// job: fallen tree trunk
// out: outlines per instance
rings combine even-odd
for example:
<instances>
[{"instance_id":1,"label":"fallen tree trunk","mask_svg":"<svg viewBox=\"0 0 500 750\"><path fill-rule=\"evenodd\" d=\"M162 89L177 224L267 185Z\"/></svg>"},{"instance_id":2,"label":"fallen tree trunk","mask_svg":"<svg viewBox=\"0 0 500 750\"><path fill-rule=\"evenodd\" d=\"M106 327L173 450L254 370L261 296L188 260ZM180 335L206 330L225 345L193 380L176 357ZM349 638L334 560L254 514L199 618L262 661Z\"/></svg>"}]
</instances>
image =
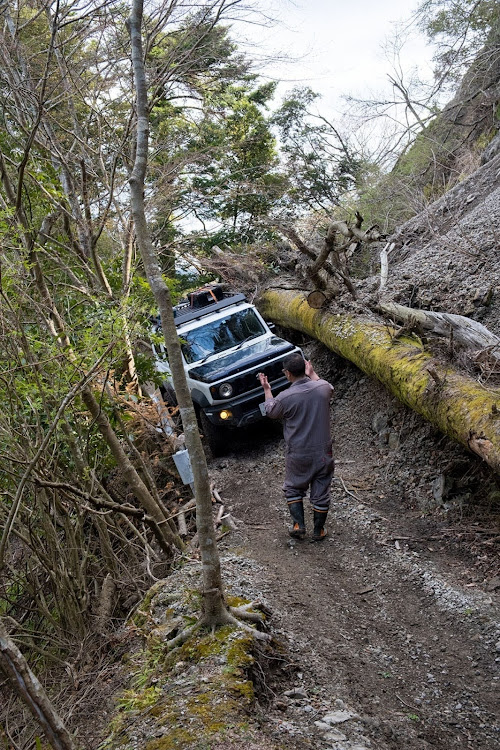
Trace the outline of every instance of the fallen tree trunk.
<instances>
[{"instance_id":1,"label":"fallen tree trunk","mask_svg":"<svg viewBox=\"0 0 500 750\"><path fill-rule=\"evenodd\" d=\"M460 315L423 310L406 307L392 302L388 303L380 302L379 307L382 312L405 322L413 320L423 328L439 335L449 336L453 334L453 339L464 347L479 350L487 350L489 355L495 359L500 360L500 339L479 322Z\"/></svg>"},{"instance_id":2,"label":"fallen tree trunk","mask_svg":"<svg viewBox=\"0 0 500 750\"><path fill-rule=\"evenodd\" d=\"M336 353L352 362L367 374L377 378L401 401L448 435L479 456L496 472L500 474L500 389L487 389L474 380L441 363L426 351L418 337L394 337L395 331L385 325L354 315L342 315L310 308L303 294L293 290L279 290L267 289L260 297L257 304L262 314L282 326L298 330L314 337Z\"/></svg>"}]
</instances>

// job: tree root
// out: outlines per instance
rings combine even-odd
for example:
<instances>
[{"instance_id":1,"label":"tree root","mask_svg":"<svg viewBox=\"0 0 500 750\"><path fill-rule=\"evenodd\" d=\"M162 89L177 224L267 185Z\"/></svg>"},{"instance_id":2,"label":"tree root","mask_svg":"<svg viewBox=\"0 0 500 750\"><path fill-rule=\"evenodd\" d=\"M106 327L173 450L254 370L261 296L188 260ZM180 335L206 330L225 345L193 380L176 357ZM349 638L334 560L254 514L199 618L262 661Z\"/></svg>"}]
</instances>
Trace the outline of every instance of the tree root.
<instances>
[{"instance_id":1,"label":"tree root","mask_svg":"<svg viewBox=\"0 0 500 750\"><path fill-rule=\"evenodd\" d=\"M256 623L262 623L265 619L265 613L261 612L251 611L249 610L258 608L262 610L262 605L258 602L250 602L250 603L236 607L229 607L229 612L237 618L250 621Z\"/></svg>"},{"instance_id":2,"label":"tree root","mask_svg":"<svg viewBox=\"0 0 500 750\"><path fill-rule=\"evenodd\" d=\"M271 635L258 630L256 628L252 627L236 617L229 613L228 614L228 624L232 624L237 627L251 633L255 640L269 642L273 639ZM239 614L241 618L241 613L239 613ZM251 613L245 613L248 615Z\"/></svg>"},{"instance_id":3,"label":"tree root","mask_svg":"<svg viewBox=\"0 0 500 750\"><path fill-rule=\"evenodd\" d=\"M182 645L198 630L205 626L204 619L203 618L193 625L189 627L184 629L173 638L166 642L166 645L169 653Z\"/></svg>"},{"instance_id":4,"label":"tree root","mask_svg":"<svg viewBox=\"0 0 500 750\"><path fill-rule=\"evenodd\" d=\"M272 640L272 636L246 624L245 620L258 624L264 622L264 614L262 613L249 611L252 606L261 606L254 602L238 607L230 607L226 609L224 615L215 622L207 616L201 617L199 621L193 625L181 631L173 638L166 642L166 645L169 653L183 645L195 633L199 630L206 629L214 632L216 628L225 625L232 625L237 628L242 629L250 633L256 640L268 642Z\"/></svg>"}]
</instances>

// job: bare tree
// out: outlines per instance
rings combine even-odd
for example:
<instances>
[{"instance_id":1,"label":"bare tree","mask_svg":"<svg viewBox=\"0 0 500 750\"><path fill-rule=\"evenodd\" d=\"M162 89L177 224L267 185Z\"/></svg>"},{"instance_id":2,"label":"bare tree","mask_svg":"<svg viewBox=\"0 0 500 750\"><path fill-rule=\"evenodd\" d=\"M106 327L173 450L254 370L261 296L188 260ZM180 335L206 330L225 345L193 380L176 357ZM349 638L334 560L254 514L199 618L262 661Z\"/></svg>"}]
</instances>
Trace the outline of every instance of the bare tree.
<instances>
[{"instance_id":1,"label":"bare tree","mask_svg":"<svg viewBox=\"0 0 500 750\"><path fill-rule=\"evenodd\" d=\"M133 0L128 25L131 41L132 59L136 97L137 129L134 167L130 178L131 202L137 243L142 257L148 280L158 305L174 385L193 471L197 510L196 517L202 564L204 610L202 619L192 628L180 636L184 639L193 629L203 626L215 627L224 624L237 622L225 603L218 550L212 512L212 504L208 470L199 432L196 415L187 384L182 359L180 345L176 330L169 290L163 279L156 251L152 243L147 223L144 202L144 188L148 162L149 130L149 113L148 94L142 37L143 0ZM224 10L238 3L221 0L204 6L204 20L216 24ZM163 11L164 20L173 12L176 3L172 2ZM197 54L194 42L189 48L191 56ZM198 36L197 43L202 43Z\"/></svg>"},{"instance_id":2,"label":"bare tree","mask_svg":"<svg viewBox=\"0 0 500 750\"><path fill-rule=\"evenodd\" d=\"M360 143L364 141L369 157L383 167L391 165L395 159L437 115L442 98L443 81L433 80L431 69L426 78L418 68L410 69L405 63L405 46L409 40L412 24L408 24L409 28L396 27L392 37L385 43L384 51L389 67L387 75L387 86L379 92L374 92L369 98L360 98L351 93L344 97L348 107L346 115L356 127L357 138ZM370 133L370 144L366 139L366 133Z\"/></svg>"}]
</instances>

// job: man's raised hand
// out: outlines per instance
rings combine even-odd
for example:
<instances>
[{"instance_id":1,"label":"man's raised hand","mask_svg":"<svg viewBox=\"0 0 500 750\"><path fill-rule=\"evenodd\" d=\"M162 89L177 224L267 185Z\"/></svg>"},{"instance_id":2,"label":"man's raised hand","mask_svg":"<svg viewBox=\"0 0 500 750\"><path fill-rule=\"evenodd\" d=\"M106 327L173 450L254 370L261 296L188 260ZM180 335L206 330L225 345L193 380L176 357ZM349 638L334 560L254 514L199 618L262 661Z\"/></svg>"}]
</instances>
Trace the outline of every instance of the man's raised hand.
<instances>
[{"instance_id":1,"label":"man's raised hand","mask_svg":"<svg viewBox=\"0 0 500 750\"><path fill-rule=\"evenodd\" d=\"M305 360L305 374L312 380L318 380L319 376L315 373L313 366L310 360Z\"/></svg>"}]
</instances>

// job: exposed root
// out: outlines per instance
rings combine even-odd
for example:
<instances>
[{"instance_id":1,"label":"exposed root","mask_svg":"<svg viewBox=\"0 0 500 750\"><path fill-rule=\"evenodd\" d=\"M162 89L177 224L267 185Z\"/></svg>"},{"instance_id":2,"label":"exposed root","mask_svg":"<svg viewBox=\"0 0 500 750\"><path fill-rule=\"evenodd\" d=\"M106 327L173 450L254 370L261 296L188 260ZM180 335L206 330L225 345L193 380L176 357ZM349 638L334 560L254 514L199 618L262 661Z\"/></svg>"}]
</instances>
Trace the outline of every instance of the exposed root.
<instances>
[{"instance_id":1,"label":"exposed root","mask_svg":"<svg viewBox=\"0 0 500 750\"><path fill-rule=\"evenodd\" d=\"M169 652L182 645L198 630L206 624L203 618L193 625L183 630L179 633L173 638L166 642L167 647Z\"/></svg>"},{"instance_id":2,"label":"exposed root","mask_svg":"<svg viewBox=\"0 0 500 750\"><path fill-rule=\"evenodd\" d=\"M270 635L246 624L245 620L256 624L257 625L262 624L265 620L265 614L269 614L269 612L255 611L257 608L263 610L263 605L255 601L238 607L229 607L227 613L229 623L248 632L252 633L253 637L257 640L269 642L273 639Z\"/></svg>"},{"instance_id":3,"label":"exposed root","mask_svg":"<svg viewBox=\"0 0 500 750\"><path fill-rule=\"evenodd\" d=\"M251 626L246 624L245 620L258 624L262 623L265 619L264 614L257 612L252 612L248 610L256 603L251 603L238 607L230 607L216 624L209 617L204 616L195 624L181 631L173 638L166 642L169 653L181 646L195 633L199 630L206 629L214 632L217 627L224 625L231 625L251 633L256 640L269 642L273 638L268 634L262 632Z\"/></svg>"},{"instance_id":4,"label":"exposed root","mask_svg":"<svg viewBox=\"0 0 500 750\"><path fill-rule=\"evenodd\" d=\"M229 610L231 614L240 619L249 621L257 623L261 623L265 621L265 616L263 612L254 611L256 608L260 606L257 602L249 602L251 603L236 607L230 607Z\"/></svg>"},{"instance_id":5,"label":"exposed root","mask_svg":"<svg viewBox=\"0 0 500 750\"><path fill-rule=\"evenodd\" d=\"M247 632L251 633L256 640L270 642L272 639L271 635L258 630L242 621L242 619L238 619L234 616L228 612L228 624L233 624L234 626L244 630Z\"/></svg>"}]
</instances>

